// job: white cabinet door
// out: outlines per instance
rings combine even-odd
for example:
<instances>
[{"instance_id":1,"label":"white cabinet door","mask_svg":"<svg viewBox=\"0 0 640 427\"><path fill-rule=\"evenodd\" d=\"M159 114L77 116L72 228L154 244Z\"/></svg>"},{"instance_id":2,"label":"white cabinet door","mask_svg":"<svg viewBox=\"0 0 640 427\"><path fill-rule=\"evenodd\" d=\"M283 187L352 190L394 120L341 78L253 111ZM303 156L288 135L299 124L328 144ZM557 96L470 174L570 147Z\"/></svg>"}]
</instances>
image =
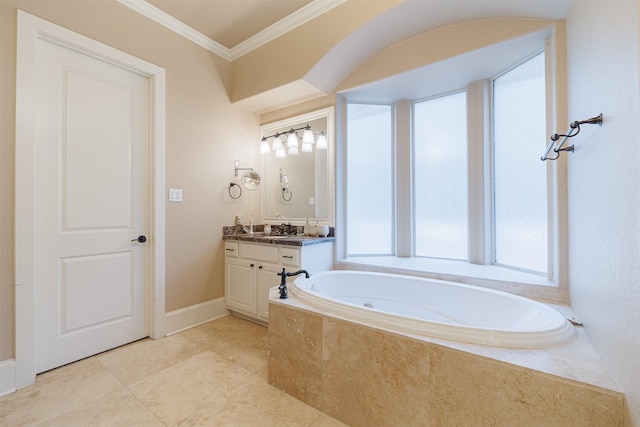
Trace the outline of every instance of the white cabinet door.
<instances>
[{"instance_id":1,"label":"white cabinet door","mask_svg":"<svg viewBox=\"0 0 640 427\"><path fill-rule=\"evenodd\" d=\"M268 311L269 289L280 284L281 277L277 275L282 269L279 265L262 263L258 266L257 275L257 290L258 294L257 299L258 316L263 320L268 321Z\"/></svg>"},{"instance_id":2,"label":"white cabinet door","mask_svg":"<svg viewBox=\"0 0 640 427\"><path fill-rule=\"evenodd\" d=\"M248 314L257 315L257 308L256 301L257 295L255 270L256 266L253 261L243 260L227 259L226 264L226 287L225 291L226 301L226 305L232 309L236 309Z\"/></svg>"},{"instance_id":3,"label":"white cabinet door","mask_svg":"<svg viewBox=\"0 0 640 427\"><path fill-rule=\"evenodd\" d=\"M293 272L302 268L306 269L311 273L332 268L333 245L329 243L298 247L279 245L272 245L227 241L225 245L225 295L227 308L247 317L262 323L268 322L269 289L280 284L281 277L277 275L284 267L289 272ZM297 277L289 277L287 282L292 282Z\"/></svg>"}]
</instances>

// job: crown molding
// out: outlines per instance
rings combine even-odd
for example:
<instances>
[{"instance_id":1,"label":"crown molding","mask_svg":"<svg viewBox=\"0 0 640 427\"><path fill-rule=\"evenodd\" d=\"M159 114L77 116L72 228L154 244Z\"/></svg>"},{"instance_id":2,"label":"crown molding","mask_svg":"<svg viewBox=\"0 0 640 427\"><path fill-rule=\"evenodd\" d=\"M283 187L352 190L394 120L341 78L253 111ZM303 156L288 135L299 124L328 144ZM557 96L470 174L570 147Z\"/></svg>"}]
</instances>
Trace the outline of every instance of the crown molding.
<instances>
[{"instance_id":1,"label":"crown molding","mask_svg":"<svg viewBox=\"0 0 640 427\"><path fill-rule=\"evenodd\" d=\"M315 0L300 9L268 27L260 32L230 49L231 60L237 59L296 28L304 24L338 6L346 2L348 0Z\"/></svg>"},{"instance_id":2,"label":"crown molding","mask_svg":"<svg viewBox=\"0 0 640 427\"><path fill-rule=\"evenodd\" d=\"M348 0L315 0L298 10L230 49L227 48L144 0L116 0L120 3L175 32L217 55L229 61L237 59L307 22L346 2Z\"/></svg>"},{"instance_id":3,"label":"crown molding","mask_svg":"<svg viewBox=\"0 0 640 427\"><path fill-rule=\"evenodd\" d=\"M116 0L120 3L158 23L219 56L231 62L231 55L230 50L217 42L199 32L158 8L143 0Z\"/></svg>"}]
</instances>

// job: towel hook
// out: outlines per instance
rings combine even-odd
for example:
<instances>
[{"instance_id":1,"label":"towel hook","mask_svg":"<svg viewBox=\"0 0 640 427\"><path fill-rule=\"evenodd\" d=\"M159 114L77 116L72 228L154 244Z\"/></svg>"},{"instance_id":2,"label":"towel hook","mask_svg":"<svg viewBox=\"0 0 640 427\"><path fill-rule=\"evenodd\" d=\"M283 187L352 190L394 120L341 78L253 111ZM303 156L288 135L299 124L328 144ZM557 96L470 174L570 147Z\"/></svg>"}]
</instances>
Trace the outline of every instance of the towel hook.
<instances>
[{"instance_id":1,"label":"towel hook","mask_svg":"<svg viewBox=\"0 0 640 427\"><path fill-rule=\"evenodd\" d=\"M549 160L557 160L560 156L560 151L566 151L573 152L575 148L573 144L565 148L563 146L569 137L570 138L576 136L580 131L580 125L585 124L596 124L602 127L603 117L602 113L597 116L583 121L575 121L570 124L570 127L566 134L555 134L551 135L549 143L544 154L541 158L542 161ZM553 150L557 155L554 157L549 157L549 153ZM557 141L561 138L563 138L558 144Z\"/></svg>"}]
</instances>

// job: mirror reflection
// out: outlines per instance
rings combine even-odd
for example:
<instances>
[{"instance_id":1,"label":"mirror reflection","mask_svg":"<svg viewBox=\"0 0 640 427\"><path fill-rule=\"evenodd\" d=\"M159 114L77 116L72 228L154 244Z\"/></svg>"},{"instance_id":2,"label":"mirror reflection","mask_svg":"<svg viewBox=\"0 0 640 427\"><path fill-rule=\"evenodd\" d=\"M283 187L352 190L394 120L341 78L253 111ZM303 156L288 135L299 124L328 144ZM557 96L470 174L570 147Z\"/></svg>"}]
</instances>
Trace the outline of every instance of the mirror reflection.
<instances>
[{"instance_id":1,"label":"mirror reflection","mask_svg":"<svg viewBox=\"0 0 640 427\"><path fill-rule=\"evenodd\" d=\"M333 206L331 202L332 144L332 109L326 109L321 111L263 126L262 137L277 136L263 141L270 145L270 151L263 154L264 165L263 170L263 221L304 223L307 218L317 219L321 223L331 223L333 219ZM294 144L287 140L293 128L298 140L298 151L289 149ZM283 148L279 153L279 142L273 143L277 139L281 139ZM325 142L327 148L321 148ZM286 155L282 155L283 150Z\"/></svg>"}]
</instances>

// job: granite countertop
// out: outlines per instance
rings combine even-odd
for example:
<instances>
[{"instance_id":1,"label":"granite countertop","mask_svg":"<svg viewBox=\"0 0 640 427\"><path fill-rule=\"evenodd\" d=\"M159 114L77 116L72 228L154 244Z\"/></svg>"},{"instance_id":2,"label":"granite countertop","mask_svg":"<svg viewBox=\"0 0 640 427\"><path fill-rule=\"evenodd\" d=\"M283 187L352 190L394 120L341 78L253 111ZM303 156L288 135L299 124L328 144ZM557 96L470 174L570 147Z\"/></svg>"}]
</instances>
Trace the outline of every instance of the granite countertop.
<instances>
[{"instance_id":1,"label":"granite countertop","mask_svg":"<svg viewBox=\"0 0 640 427\"><path fill-rule=\"evenodd\" d=\"M276 235L272 234L268 235L261 233L248 234L242 233L236 233L232 234L226 234L223 236L223 240L231 240L249 242L267 244L274 244L292 246L305 246L335 241L335 237L316 237L297 235Z\"/></svg>"}]
</instances>

